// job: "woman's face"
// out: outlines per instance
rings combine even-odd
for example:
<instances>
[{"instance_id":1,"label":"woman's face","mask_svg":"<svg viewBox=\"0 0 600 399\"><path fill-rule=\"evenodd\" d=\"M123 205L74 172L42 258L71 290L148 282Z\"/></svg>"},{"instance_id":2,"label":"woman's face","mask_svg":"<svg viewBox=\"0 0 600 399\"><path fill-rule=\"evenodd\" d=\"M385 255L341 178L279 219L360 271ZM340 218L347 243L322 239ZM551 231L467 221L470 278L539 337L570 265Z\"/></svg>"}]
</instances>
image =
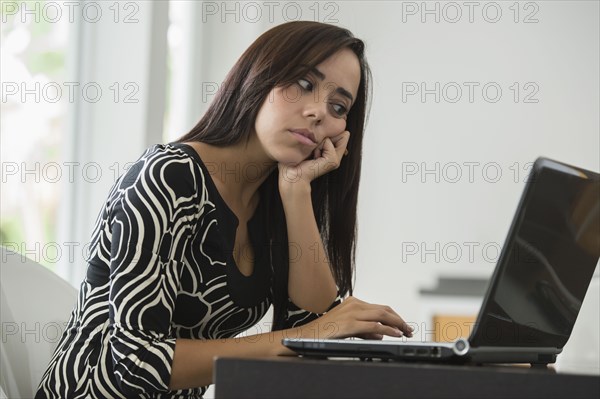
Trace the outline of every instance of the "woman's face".
<instances>
[{"instance_id":1,"label":"woman's face","mask_svg":"<svg viewBox=\"0 0 600 399\"><path fill-rule=\"evenodd\" d=\"M295 165L312 156L316 148L321 148L325 139L334 137L345 131L347 115L356 98L360 80L360 65L357 56L348 48L339 51L320 64L311 72L287 88L277 87L271 91L262 105L256 118L255 129L257 137L268 157L276 162Z\"/></svg>"}]
</instances>

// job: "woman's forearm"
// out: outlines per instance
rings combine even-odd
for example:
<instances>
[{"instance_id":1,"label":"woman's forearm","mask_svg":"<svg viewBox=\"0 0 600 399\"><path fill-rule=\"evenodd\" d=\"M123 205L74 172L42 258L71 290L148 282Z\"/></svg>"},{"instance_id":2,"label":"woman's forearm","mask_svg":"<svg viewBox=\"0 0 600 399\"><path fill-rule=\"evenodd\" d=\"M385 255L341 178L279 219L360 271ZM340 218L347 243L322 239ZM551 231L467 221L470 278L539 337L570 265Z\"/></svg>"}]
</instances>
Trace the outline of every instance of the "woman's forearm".
<instances>
[{"instance_id":1,"label":"woman's forearm","mask_svg":"<svg viewBox=\"0 0 600 399\"><path fill-rule=\"evenodd\" d=\"M280 191L286 219L289 245L289 276L288 291L290 299L301 308L316 313L322 313L327 310L334 301L337 294L337 289L318 228L314 214L311 197L310 184L294 183L287 188Z\"/></svg>"},{"instance_id":2,"label":"woman's forearm","mask_svg":"<svg viewBox=\"0 0 600 399\"><path fill-rule=\"evenodd\" d=\"M294 355L292 351L281 344L283 338L305 338L322 339L356 337L381 340L384 335L399 337L403 335L412 337L412 330L400 316L388 306L369 304L353 297L349 297L340 304L319 318L299 327L236 338L208 340L178 339L176 341L169 388L173 390L202 387L212 383L214 357L266 357L280 355Z\"/></svg>"},{"instance_id":3,"label":"woman's forearm","mask_svg":"<svg viewBox=\"0 0 600 399\"><path fill-rule=\"evenodd\" d=\"M192 339L177 339L176 342L169 386L171 390L196 388L211 384L213 379L213 363L215 357L264 357L290 354L294 353L281 344L283 338L313 337L315 333L309 327L289 329L236 338L208 340Z\"/></svg>"}]
</instances>

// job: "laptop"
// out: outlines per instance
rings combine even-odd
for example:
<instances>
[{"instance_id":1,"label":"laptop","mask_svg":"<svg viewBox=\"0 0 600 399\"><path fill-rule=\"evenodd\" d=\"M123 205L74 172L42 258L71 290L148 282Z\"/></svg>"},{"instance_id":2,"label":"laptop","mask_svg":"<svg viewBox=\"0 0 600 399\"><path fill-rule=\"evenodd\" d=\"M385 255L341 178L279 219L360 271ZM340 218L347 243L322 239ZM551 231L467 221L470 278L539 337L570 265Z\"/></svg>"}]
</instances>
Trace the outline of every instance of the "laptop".
<instances>
[{"instance_id":1,"label":"laptop","mask_svg":"<svg viewBox=\"0 0 600 399\"><path fill-rule=\"evenodd\" d=\"M467 363L529 363L533 366L554 363L568 340L600 257L600 174L545 158L538 158L533 166L493 274L490 281L474 326L468 339L461 338L453 342L413 342L406 340L314 339L283 339L283 345L304 356L423 361Z\"/></svg>"}]
</instances>

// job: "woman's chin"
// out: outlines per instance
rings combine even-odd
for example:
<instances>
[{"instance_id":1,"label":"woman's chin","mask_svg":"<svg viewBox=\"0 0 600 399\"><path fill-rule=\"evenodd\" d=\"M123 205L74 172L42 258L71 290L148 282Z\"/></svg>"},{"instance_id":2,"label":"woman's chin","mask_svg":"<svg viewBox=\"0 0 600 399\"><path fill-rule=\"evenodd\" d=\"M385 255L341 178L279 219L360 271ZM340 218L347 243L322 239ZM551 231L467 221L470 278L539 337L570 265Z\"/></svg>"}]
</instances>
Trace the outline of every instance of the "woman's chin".
<instances>
[{"instance_id":1,"label":"woman's chin","mask_svg":"<svg viewBox=\"0 0 600 399\"><path fill-rule=\"evenodd\" d=\"M282 154L282 156L278 157L278 163L290 167L297 166L304 161L309 159L311 158L311 154L304 156L297 152L294 154Z\"/></svg>"}]
</instances>

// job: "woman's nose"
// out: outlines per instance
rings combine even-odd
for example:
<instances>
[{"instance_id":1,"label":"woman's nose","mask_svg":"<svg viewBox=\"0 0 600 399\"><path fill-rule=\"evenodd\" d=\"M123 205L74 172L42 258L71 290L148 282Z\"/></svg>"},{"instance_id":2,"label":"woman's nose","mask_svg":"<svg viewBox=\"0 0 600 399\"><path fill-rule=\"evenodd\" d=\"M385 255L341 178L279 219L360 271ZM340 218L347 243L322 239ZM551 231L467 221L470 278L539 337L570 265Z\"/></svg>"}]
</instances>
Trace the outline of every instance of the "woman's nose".
<instances>
[{"instance_id":1,"label":"woman's nose","mask_svg":"<svg viewBox=\"0 0 600 399\"><path fill-rule=\"evenodd\" d=\"M304 109L304 116L312 120L316 124L322 123L322 122L326 115L326 105L324 101L314 98L310 98L307 102Z\"/></svg>"}]
</instances>

